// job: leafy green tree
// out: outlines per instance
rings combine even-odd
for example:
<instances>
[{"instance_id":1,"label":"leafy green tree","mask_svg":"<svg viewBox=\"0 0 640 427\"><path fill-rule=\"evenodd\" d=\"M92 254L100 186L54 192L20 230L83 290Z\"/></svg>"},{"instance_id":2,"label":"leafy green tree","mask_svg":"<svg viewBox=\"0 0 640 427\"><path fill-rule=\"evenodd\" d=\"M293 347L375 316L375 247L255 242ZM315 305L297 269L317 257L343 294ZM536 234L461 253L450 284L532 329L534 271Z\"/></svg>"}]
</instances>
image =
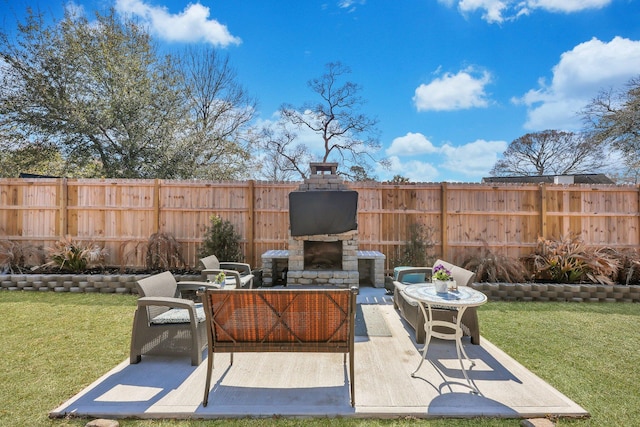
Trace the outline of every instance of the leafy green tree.
<instances>
[{"instance_id":1,"label":"leafy green tree","mask_svg":"<svg viewBox=\"0 0 640 427\"><path fill-rule=\"evenodd\" d=\"M27 141L38 140L55 143L66 158L78 161L98 160L105 176L127 178L158 177L171 178L171 169L166 168L172 140L184 111L179 89L179 78L169 58L159 59L148 34L132 21L118 19L112 9L107 15L96 14L96 23L67 10L62 21L45 28L43 16L29 13L26 24L18 24L19 40L14 45L5 34L0 35L0 56L7 65L3 74L3 89L0 98L0 113L2 124L14 123Z\"/></svg>"},{"instance_id":2,"label":"leafy green tree","mask_svg":"<svg viewBox=\"0 0 640 427\"><path fill-rule=\"evenodd\" d=\"M368 171L362 166L358 165L354 165L349 168L349 172L345 174L351 181L358 182L365 182L376 181L377 177L369 175Z\"/></svg>"},{"instance_id":3,"label":"leafy green tree","mask_svg":"<svg viewBox=\"0 0 640 427\"><path fill-rule=\"evenodd\" d=\"M394 175L391 182L400 184L409 183L410 181L410 179L406 177L399 175Z\"/></svg>"},{"instance_id":4,"label":"leafy green tree","mask_svg":"<svg viewBox=\"0 0 640 427\"><path fill-rule=\"evenodd\" d=\"M243 178L249 158L248 144L243 138L255 111L255 103L237 83L235 74L226 57L219 57L213 49L188 50L182 55L160 55L149 34L133 20L119 17L111 10L105 14L96 13L93 22L69 8L61 21L46 26L42 15L28 10L26 23L18 23L16 40L0 31L0 135L6 150L18 152L35 143L56 150L68 165L93 165L84 174L120 178L188 178L237 179ZM60 169L77 172L77 167L66 166Z\"/></svg>"},{"instance_id":5,"label":"leafy green tree","mask_svg":"<svg viewBox=\"0 0 640 427\"><path fill-rule=\"evenodd\" d=\"M35 143L25 147L12 149L4 148L0 153L0 177L9 178L18 176L22 172L34 174L56 176L58 171L54 166L60 163L51 160L55 158L61 159L59 153L55 147Z\"/></svg>"},{"instance_id":6,"label":"leafy green tree","mask_svg":"<svg viewBox=\"0 0 640 427\"><path fill-rule=\"evenodd\" d=\"M89 178L95 176L101 168L98 162L78 163L71 161L65 161L59 149L54 145L37 142L21 144L13 147L5 142L4 144L0 143L4 147L0 152L0 177L7 178L13 178L17 177L22 173L60 177L66 177L71 176L76 177Z\"/></svg>"}]
</instances>

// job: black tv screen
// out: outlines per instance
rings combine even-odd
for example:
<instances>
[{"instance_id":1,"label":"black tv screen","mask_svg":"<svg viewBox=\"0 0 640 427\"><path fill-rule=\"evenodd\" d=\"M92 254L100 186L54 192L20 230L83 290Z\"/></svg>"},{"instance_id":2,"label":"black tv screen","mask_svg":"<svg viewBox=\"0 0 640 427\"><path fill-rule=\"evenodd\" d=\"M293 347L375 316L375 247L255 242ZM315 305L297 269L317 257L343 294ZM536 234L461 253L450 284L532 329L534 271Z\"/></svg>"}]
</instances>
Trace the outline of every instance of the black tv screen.
<instances>
[{"instance_id":1,"label":"black tv screen","mask_svg":"<svg viewBox=\"0 0 640 427\"><path fill-rule=\"evenodd\" d=\"M291 235L294 236L328 234L337 234L357 229L357 209L358 193L354 191L319 191L296 191L289 193L289 208Z\"/></svg>"}]
</instances>

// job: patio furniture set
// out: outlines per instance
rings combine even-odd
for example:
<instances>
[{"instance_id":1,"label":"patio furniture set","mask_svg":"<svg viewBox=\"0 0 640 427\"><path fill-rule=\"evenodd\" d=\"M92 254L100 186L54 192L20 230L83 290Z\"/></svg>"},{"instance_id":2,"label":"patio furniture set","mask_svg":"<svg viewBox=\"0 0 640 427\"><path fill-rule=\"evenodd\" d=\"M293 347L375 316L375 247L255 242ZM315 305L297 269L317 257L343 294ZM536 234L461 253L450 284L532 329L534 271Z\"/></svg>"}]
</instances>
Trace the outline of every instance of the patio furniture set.
<instances>
[{"instance_id":1,"label":"patio furniture set","mask_svg":"<svg viewBox=\"0 0 640 427\"><path fill-rule=\"evenodd\" d=\"M131 341L130 364L140 363L143 355L157 355L180 354L190 356L192 365L197 366L202 362L203 351L208 347L207 376L202 406L207 406L215 353L230 353L230 365L235 352L314 352L343 353L345 366L349 354L350 404L355 406L354 369L354 335L357 289L333 288L253 289L251 270L248 264L219 262L214 255L201 260L202 281L177 282L171 272L163 272L138 281L137 288L140 296L134 318ZM447 268L460 287L457 293L437 294L429 283L433 267L405 267L396 270L394 280L394 305L403 319L415 330L416 343L425 343L420 364L412 375L416 374L425 358L431 337L455 340L461 368L472 389L477 392L465 372L462 356L473 364L464 351L461 340L463 335L470 336L472 344L479 344L479 330L476 307L486 301L486 296L466 286L473 281L474 273L438 259L434 267L439 264ZM224 273L223 283L215 283L215 279L220 279L220 273ZM184 298L184 294L190 294L190 298Z\"/></svg>"},{"instance_id":2,"label":"patio furniture set","mask_svg":"<svg viewBox=\"0 0 640 427\"><path fill-rule=\"evenodd\" d=\"M134 364L140 362L142 354L156 355L179 354L191 355L191 365L199 365L202 361L202 352L207 344L206 330L204 326L205 314L202 305L194 302L196 292L202 289L228 287L240 288L246 286L252 288L253 278L249 264L230 262L219 262L215 254L200 260L202 281L185 281L177 283L172 273L168 271L137 281L136 285L139 297L133 325L130 354L130 363ZM224 283L215 284L215 279L222 272L225 276Z\"/></svg>"}]
</instances>

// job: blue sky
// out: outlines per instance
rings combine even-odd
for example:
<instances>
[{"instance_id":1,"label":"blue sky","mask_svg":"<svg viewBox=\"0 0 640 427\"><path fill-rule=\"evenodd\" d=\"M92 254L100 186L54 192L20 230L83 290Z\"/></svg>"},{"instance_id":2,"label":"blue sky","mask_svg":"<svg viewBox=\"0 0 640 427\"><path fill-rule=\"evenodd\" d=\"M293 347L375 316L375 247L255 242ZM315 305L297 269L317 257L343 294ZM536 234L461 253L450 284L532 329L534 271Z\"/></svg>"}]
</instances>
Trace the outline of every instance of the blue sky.
<instances>
[{"instance_id":1,"label":"blue sky","mask_svg":"<svg viewBox=\"0 0 640 427\"><path fill-rule=\"evenodd\" d=\"M212 44L228 54L240 82L259 101L259 121L272 121L282 103L297 105L316 100L306 81L324 74L326 63L339 61L351 68L350 80L362 85L361 95L368 101L362 111L378 119L382 149L377 155L391 159L392 169L370 171L383 181L399 174L414 182L451 181L478 182L486 176L509 142L529 132L551 129L579 131L582 125L578 113L601 89L622 89L629 79L640 75L640 0L326 0L322 1L304 0L226 0L193 2L164 0L82 0L58 4L43 0L0 0L3 26L13 25L28 5L60 18L64 5L71 5L87 13L114 7L119 13L132 15L147 26L158 42L169 49L187 44ZM319 147L321 138L312 134L301 134L299 139L310 147Z\"/></svg>"}]
</instances>

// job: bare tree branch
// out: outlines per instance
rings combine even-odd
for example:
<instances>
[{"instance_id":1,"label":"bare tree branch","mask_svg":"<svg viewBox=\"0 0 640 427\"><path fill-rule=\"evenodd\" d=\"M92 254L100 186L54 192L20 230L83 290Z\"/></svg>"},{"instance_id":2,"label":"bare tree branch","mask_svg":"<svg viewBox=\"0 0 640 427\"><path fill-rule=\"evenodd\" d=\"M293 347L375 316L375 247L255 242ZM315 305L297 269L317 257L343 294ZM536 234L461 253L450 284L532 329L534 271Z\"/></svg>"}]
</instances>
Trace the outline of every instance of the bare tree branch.
<instances>
[{"instance_id":1,"label":"bare tree branch","mask_svg":"<svg viewBox=\"0 0 640 427\"><path fill-rule=\"evenodd\" d=\"M594 141L600 144L605 144L622 153L622 159L628 170L622 174L621 180L628 181L625 176L633 182L637 182L638 167L640 156L640 76L629 80L625 89L617 91L610 89L601 91L582 111L582 116L586 131Z\"/></svg>"},{"instance_id":2,"label":"bare tree branch","mask_svg":"<svg viewBox=\"0 0 640 427\"><path fill-rule=\"evenodd\" d=\"M495 176L509 176L556 175L587 173L593 173L600 170L605 164L602 146L591 140L586 139L584 135L553 130L547 130L540 132L527 134L511 142L503 154L503 158L497 161L490 173Z\"/></svg>"},{"instance_id":3,"label":"bare tree branch","mask_svg":"<svg viewBox=\"0 0 640 427\"><path fill-rule=\"evenodd\" d=\"M357 111L364 105L364 100L360 97L361 87L355 83L348 81L341 84L341 80L351 72L349 68L338 62L326 64L327 70L325 74L308 82L309 88L321 98L321 102L315 103L306 103L298 108L286 104L282 106L280 112L282 120L300 129L308 129L320 136L323 143L322 162L337 161L349 170L353 166L367 167L367 159L385 165L385 162L374 158L381 146L378 139L377 120ZM300 164L295 168L299 170L304 169Z\"/></svg>"}]
</instances>

